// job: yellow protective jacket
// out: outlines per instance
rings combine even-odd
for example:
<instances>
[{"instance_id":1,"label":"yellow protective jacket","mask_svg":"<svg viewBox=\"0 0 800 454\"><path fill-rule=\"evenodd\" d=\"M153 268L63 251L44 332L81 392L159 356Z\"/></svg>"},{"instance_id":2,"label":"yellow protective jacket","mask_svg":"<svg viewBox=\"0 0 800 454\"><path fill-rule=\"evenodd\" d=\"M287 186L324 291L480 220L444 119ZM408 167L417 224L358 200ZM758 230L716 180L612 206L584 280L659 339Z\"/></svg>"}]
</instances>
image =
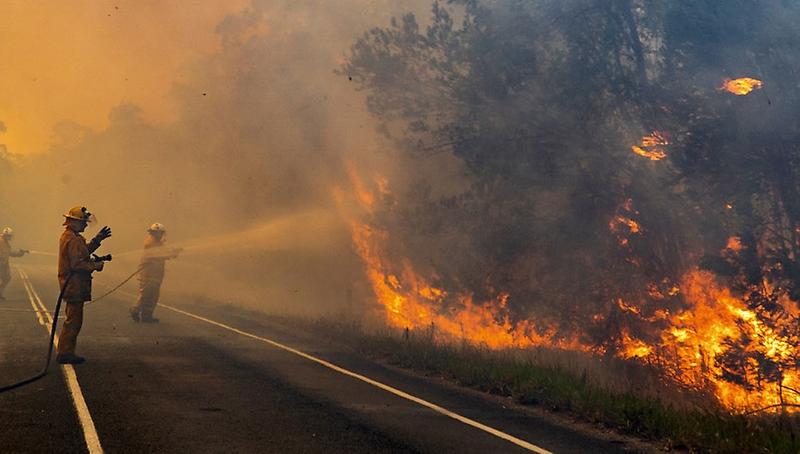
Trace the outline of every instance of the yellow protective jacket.
<instances>
[{"instance_id":1,"label":"yellow protective jacket","mask_svg":"<svg viewBox=\"0 0 800 454\"><path fill-rule=\"evenodd\" d=\"M88 243L83 236L67 228L60 237L58 265L58 274L60 289L64 286L69 276L72 275L67 286L64 290L63 300L69 302L83 302L91 300L92 282L92 273L96 268L96 264L91 261L91 253L97 250L100 246L100 242L95 239Z\"/></svg>"},{"instance_id":2,"label":"yellow protective jacket","mask_svg":"<svg viewBox=\"0 0 800 454\"><path fill-rule=\"evenodd\" d=\"M21 257L25 254L20 250L15 251L11 249L10 243L5 239L0 239L0 267L9 267L9 257Z\"/></svg>"},{"instance_id":3,"label":"yellow protective jacket","mask_svg":"<svg viewBox=\"0 0 800 454\"><path fill-rule=\"evenodd\" d=\"M153 235L148 235L145 240L144 245L144 251L140 265L141 271L139 279L142 284L161 284L165 274L165 261L177 257L177 251L165 245L165 240L158 241Z\"/></svg>"}]
</instances>

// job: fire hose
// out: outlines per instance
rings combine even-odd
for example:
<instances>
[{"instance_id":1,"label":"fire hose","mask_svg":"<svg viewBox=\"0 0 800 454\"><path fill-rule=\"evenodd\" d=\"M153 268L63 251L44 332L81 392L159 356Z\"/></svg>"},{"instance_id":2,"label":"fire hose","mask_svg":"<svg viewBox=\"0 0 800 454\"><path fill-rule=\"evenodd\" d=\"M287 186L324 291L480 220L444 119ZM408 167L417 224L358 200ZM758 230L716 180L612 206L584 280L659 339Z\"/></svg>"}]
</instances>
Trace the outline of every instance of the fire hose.
<instances>
[{"instance_id":1,"label":"fire hose","mask_svg":"<svg viewBox=\"0 0 800 454\"><path fill-rule=\"evenodd\" d=\"M84 304L87 305L98 302L103 299L117 291L126 284L134 277L140 273L145 267L141 266L116 286L110 290L99 297L92 300Z\"/></svg>"},{"instance_id":2,"label":"fire hose","mask_svg":"<svg viewBox=\"0 0 800 454\"><path fill-rule=\"evenodd\" d=\"M56 305L54 312L54 317L52 321L49 339L47 354L45 364L41 372L33 376L5 386L0 387L0 393L7 392L34 382L44 377L48 372L51 360L53 347L58 320L58 316L66 288L72 278L74 273L70 272L60 290Z\"/></svg>"},{"instance_id":3,"label":"fire hose","mask_svg":"<svg viewBox=\"0 0 800 454\"><path fill-rule=\"evenodd\" d=\"M45 364L43 368L38 374L11 384L0 387L0 394L10 391L37 381L47 375L51 361L57 326L61 306L66 289L74 274L71 271L60 290L54 312L50 331L48 347ZM99 297L87 303L97 302L115 292L142 271L142 267L140 267L122 282L111 290ZM92 256L92 260L96 262L112 261L112 257L110 254L102 257L95 255Z\"/></svg>"}]
</instances>

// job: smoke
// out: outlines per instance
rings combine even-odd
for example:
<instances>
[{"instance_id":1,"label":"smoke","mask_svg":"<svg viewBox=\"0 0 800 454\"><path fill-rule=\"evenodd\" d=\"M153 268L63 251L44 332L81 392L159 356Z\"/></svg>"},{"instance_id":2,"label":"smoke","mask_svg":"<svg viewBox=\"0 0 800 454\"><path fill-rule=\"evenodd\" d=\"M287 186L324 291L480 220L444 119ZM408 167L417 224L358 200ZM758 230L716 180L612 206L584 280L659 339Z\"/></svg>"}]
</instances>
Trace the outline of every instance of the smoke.
<instances>
[{"instance_id":1,"label":"smoke","mask_svg":"<svg viewBox=\"0 0 800 454\"><path fill-rule=\"evenodd\" d=\"M152 120L132 98L108 111L107 126L99 130L74 120L64 120L53 126L51 145L46 153L20 156L9 176L3 175L0 220L17 228L17 245L46 252L55 250L63 211L75 205L86 205L98 218L98 225L110 225L115 233L103 252L123 252L99 279L109 280L135 266L137 255L124 253L140 249L147 225L155 221L166 224L170 243L187 246L182 257L169 264L171 274L165 289L188 291L265 308L295 306L304 310L331 309L352 294L352 282L361 279L362 267L352 250L347 224L338 217L331 190L348 182L343 163L356 161L361 168L375 168L391 162L391 144L375 133L375 121L366 110L364 98L349 79L334 74L350 44L365 30L415 6L389 1L350 0L336 3L303 1L255 1L216 24L217 50L183 62L169 97L177 112L173 120ZM430 6L420 1L423 14Z\"/></svg>"}]
</instances>

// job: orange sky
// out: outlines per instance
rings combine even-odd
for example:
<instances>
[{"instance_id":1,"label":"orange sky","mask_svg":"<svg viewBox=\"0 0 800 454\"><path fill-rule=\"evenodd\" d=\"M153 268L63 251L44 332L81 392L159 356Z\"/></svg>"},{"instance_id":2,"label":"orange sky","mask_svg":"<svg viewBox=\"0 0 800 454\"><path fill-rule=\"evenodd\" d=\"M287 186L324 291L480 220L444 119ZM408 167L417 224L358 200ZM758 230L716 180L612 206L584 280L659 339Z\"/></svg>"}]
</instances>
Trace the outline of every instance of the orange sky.
<instances>
[{"instance_id":1,"label":"orange sky","mask_svg":"<svg viewBox=\"0 0 800 454\"><path fill-rule=\"evenodd\" d=\"M218 42L215 27L225 15L242 10L250 0L208 0L196 1L174 0L73 0L67 1L23 0L3 0L0 4L0 119L8 130L0 135L0 144L6 144L12 153L29 153L46 151L53 125L62 120L69 119L94 128L106 125L109 110L123 101L141 105L148 120L155 121L171 119L174 109L166 95L174 81L179 80L185 63L217 48Z\"/></svg>"}]
</instances>

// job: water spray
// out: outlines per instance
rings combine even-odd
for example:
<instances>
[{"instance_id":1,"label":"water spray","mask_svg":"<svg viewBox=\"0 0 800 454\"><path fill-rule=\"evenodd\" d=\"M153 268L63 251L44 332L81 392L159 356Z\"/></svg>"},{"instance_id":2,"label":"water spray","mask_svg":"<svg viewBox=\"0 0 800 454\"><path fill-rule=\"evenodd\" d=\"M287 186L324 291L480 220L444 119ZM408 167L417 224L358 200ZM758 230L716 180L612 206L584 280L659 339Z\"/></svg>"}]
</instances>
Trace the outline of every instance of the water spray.
<instances>
[{"instance_id":1,"label":"water spray","mask_svg":"<svg viewBox=\"0 0 800 454\"><path fill-rule=\"evenodd\" d=\"M298 214L287 215L248 229L216 235L211 235L173 244L174 247L181 248L186 252L198 252L208 250L217 251L222 248L228 251L250 249L254 247L254 242L266 240L270 240L277 246L285 243L277 237L281 234L287 232L295 232L299 226L311 226L330 225L330 222L336 219L330 211L323 209L314 209ZM129 256L141 254L141 249L137 249L115 254L115 258L124 258Z\"/></svg>"},{"instance_id":2,"label":"water spray","mask_svg":"<svg viewBox=\"0 0 800 454\"><path fill-rule=\"evenodd\" d=\"M52 257L57 257L57 254L52 252L46 252L34 250L29 250L26 252L32 255L36 255Z\"/></svg>"},{"instance_id":3,"label":"water spray","mask_svg":"<svg viewBox=\"0 0 800 454\"><path fill-rule=\"evenodd\" d=\"M252 229L207 237L191 240L184 243L180 243L176 246L185 251L199 251L224 247L228 250L252 248L252 242L263 237L274 238L276 232L282 229L291 230L294 222L303 221L308 225L314 225L319 223L310 222L307 218L319 216L323 212L318 210L296 215L286 216ZM32 377L4 386L0 387L0 394L32 383L42 378L48 373L52 355L60 309L65 290L74 274L70 274L61 288L53 315L48 346L47 357L42 371ZM139 266L133 273L128 276L119 284L101 296L85 303L86 305L100 301L118 290L142 271L143 267ZM96 262L104 262L113 260L111 254L100 256L93 254L91 259ZM31 250L29 254L51 257L58 257L57 253ZM129 256L142 253L141 249L115 254L116 258Z\"/></svg>"}]
</instances>

